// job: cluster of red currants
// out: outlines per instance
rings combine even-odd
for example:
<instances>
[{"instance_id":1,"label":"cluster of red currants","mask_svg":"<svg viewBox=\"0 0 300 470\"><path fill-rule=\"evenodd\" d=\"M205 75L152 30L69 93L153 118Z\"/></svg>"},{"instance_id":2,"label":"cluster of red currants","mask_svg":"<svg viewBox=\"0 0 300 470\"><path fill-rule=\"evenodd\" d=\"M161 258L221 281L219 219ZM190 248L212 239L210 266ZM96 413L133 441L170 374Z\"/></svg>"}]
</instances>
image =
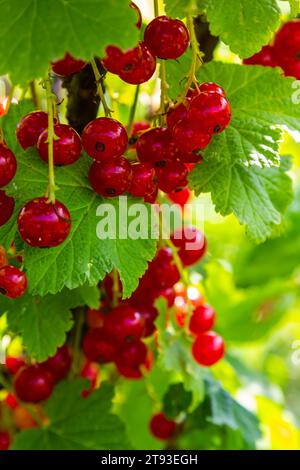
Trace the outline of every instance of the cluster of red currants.
<instances>
[{"instance_id":1,"label":"cluster of red currants","mask_svg":"<svg viewBox=\"0 0 300 470\"><path fill-rule=\"evenodd\" d=\"M9 265L8 257L5 249L4 249L0 243L0 294L4 295L9 298L17 298L21 296L25 293L27 286L27 282L26 275L17 267L13 265Z\"/></svg>"},{"instance_id":2,"label":"cluster of red currants","mask_svg":"<svg viewBox=\"0 0 300 470\"><path fill-rule=\"evenodd\" d=\"M183 22L177 19L173 19L166 16L159 16L150 22L146 28L144 34L144 40L140 42L137 46L124 52L118 47L111 45L106 48L106 56L102 61L105 68L110 72L119 76L124 82L137 85L148 81L153 75L156 69L156 58L165 59L177 59L186 51L189 44L189 33ZM142 23L140 9L131 1L131 6L137 10L139 20L136 25L140 30Z\"/></svg>"},{"instance_id":3,"label":"cluster of red currants","mask_svg":"<svg viewBox=\"0 0 300 470\"><path fill-rule=\"evenodd\" d=\"M300 79L300 19L295 19L284 24L276 34L273 43L265 46L257 53L250 58L244 59L243 63L250 65L260 65L274 67L279 66L283 69L285 76L291 76Z\"/></svg>"}]
</instances>

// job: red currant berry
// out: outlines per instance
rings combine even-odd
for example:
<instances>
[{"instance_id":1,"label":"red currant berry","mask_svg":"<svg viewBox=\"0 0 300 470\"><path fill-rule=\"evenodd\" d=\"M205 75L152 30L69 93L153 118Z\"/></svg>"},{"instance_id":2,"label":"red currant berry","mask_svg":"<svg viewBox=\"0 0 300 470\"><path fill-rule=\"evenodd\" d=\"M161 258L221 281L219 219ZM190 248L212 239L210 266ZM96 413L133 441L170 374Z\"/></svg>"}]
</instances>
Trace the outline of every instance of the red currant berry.
<instances>
[{"instance_id":1,"label":"red currant berry","mask_svg":"<svg viewBox=\"0 0 300 470\"><path fill-rule=\"evenodd\" d=\"M93 189L97 194L107 197L112 197L121 195L128 189L131 179L132 173L131 166L127 159L123 157L120 157L110 162L100 163L94 162L90 168L89 177L90 182Z\"/></svg>"},{"instance_id":2,"label":"red currant berry","mask_svg":"<svg viewBox=\"0 0 300 470\"><path fill-rule=\"evenodd\" d=\"M135 3L131 1L129 5L132 8L136 11L137 15L137 20L136 27L139 29L141 29L142 23L142 17L141 12L139 8Z\"/></svg>"},{"instance_id":3,"label":"red currant berry","mask_svg":"<svg viewBox=\"0 0 300 470\"><path fill-rule=\"evenodd\" d=\"M124 378L128 379L132 379L136 380L142 378L143 375L140 369L140 367L131 368L127 367L122 367L117 364L118 371Z\"/></svg>"},{"instance_id":4,"label":"red currant berry","mask_svg":"<svg viewBox=\"0 0 300 470\"><path fill-rule=\"evenodd\" d=\"M87 324L91 329L96 328L102 328L104 324L105 318L107 314L105 311L108 310L108 307L105 307L105 305L98 310L94 309L88 309L86 317L86 320Z\"/></svg>"},{"instance_id":5,"label":"red currant berry","mask_svg":"<svg viewBox=\"0 0 300 470\"><path fill-rule=\"evenodd\" d=\"M162 412L152 416L150 423L150 430L153 435L157 438L161 440L168 440L174 433L176 429L176 424L173 420L169 420Z\"/></svg>"},{"instance_id":6,"label":"red currant berry","mask_svg":"<svg viewBox=\"0 0 300 470\"><path fill-rule=\"evenodd\" d=\"M168 198L173 202L176 204L179 204L183 208L190 198L191 193L188 187L186 187L181 190L168 193Z\"/></svg>"},{"instance_id":7,"label":"red currant berry","mask_svg":"<svg viewBox=\"0 0 300 470\"><path fill-rule=\"evenodd\" d=\"M17 167L17 162L14 154L13 153L5 144L1 143L0 146L0 187L3 187L7 185L14 177L16 173Z\"/></svg>"},{"instance_id":8,"label":"red currant berry","mask_svg":"<svg viewBox=\"0 0 300 470\"><path fill-rule=\"evenodd\" d=\"M41 401L47 400L50 396L52 392L53 388L53 378L51 374L44 366L38 364L34 365L28 366L20 370L15 379L14 384L14 388L17 396L21 401L28 402L37 403Z\"/></svg>"},{"instance_id":9,"label":"red currant berry","mask_svg":"<svg viewBox=\"0 0 300 470\"><path fill-rule=\"evenodd\" d=\"M11 392L7 393L5 400L6 405L12 410L14 410L19 406L16 398Z\"/></svg>"},{"instance_id":10,"label":"red currant berry","mask_svg":"<svg viewBox=\"0 0 300 470\"><path fill-rule=\"evenodd\" d=\"M177 123L182 120L187 118L188 114L188 106L190 99L191 98L186 98L186 101L169 108L166 119L167 123L169 129L172 130Z\"/></svg>"},{"instance_id":11,"label":"red currant berry","mask_svg":"<svg viewBox=\"0 0 300 470\"><path fill-rule=\"evenodd\" d=\"M0 243L0 268L7 265L8 263L8 258L7 253L3 246Z\"/></svg>"},{"instance_id":12,"label":"red currant berry","mask_svg":"<svg viewBox=\"0 0 300 470\"><path fill-rule=\"evenodd\" d=\"M25 362L23 358L8 356L6 356L5 361L6 368L10 374L15 375L19 370L19 369L25 365Z\"/></svg>"},{"instance_id":13,"label":"red currant berry","mask_svg":"<svg viewBox=\"0 0 300 470\"><path fill-rule=\"evenodd\" d=\"M195 335L211 330L213 328L215 321L215 312L210 306L206 305L199 305L194 311L191 317L189 324L189 328L191 332Z\"/></svg>"},{"instance_id":14,"label":"red currant berry","mask_svg":"<svg viewBox=\"0 0 300 470\"><path fill-rule=\"evenodd\" d=\"M150 192L144 196L144 201L147 203L154 204L156 201L158 193L158 188L156 184L155 187L152 192Z\"/></svg>"},{"instance_id":15,"label":"red currant berry","mask_svg":"<svg viewBox=\"0 0 300 470\"><path fill-rule=\"evenodd\" d=\"M53 204L48 202L47 198L43 197L40 197L27 202L20 211L18 218L18 229L21 237L28 245L35 247L48 248L57 246L63 243L68 236L71 228L71 217L69 212L65 205L57 201Z\"/></svg>"},{"instance_id":16,"label":"red currant berry","mask_svg":"<svg viewBox=\"0 0 300 470\"><path fill-rule=\"evenodd\" d=\"M37 144L39 136L48 126L48 114L44 112L40 111L36 111L28 114L21 119L17 126L16 132L16 136L19 143L25 151L29 147L34 146Z\"/></svg>"},{"instance_id":17,"label":"red currant berry","mask_svg":"<svg viewBox=\"0 0 300 470\"><path fill-rule=\"evenodd\" d=\"M252 56L248 58L243 60L243 64L250 65L259 65L266 66L275 67L278 65L274 56L274 51L272 46L268 45L266 45L257 53Z\"/></svg>"},{"instance_id":18,"label":"red currant berry","mask_svg":"<svg viewBox=\"0 0 300 470\"><path fill-rule=\"evenodd\" d=\"M274 44L274 55L275 59L278 63L281 66L287 63L299 61L300 45L300 19L295 19L284 24L281 28L276 34Z\"/></svg>"},{"instance_id":19,"label":"red currant berry","mask_svg":"<svg viewBox=\"0 0 300 470\"><path fill-rule=\"evenodd\" d=\"M153 128L143 133L138 139L136 149L138 157L141 162L156 164L158 163L159 165L167 160L174 160L178 154L178 150L173 142L171 133L169 129L165 128L157 127L158 128Z\"/></svg>"},{"instance_id":20,"label":"red currant berry","mask_svg":"<svg viewBox=\"0 0 300 470\"><path fill-rule=\"evenodd\" d=\"M188 165L193 165L201 162L203 158L200 152L199 151L187 153L185 153L181 151L181 152L178 153L177 157L180 162L187 164L187 166L190 172L191 169Z\"/></svg>"},{"instance_id":21,"label":"red currant berry","mask_svg":"<svg viewBox=\"0 0 300 470\"><path fill-rule=\"evenodd\" d=\"M197 97L201 93L217 93L225 97L226 95L224 89L214 82L202 82L204 83L198 85L198 88L192 89L188 92L188 95L190 99Z\"/></svg>"},{"instance_id":22,"label":"red currant berry","mask_svg":"<svg viewBox=\"0 0 300 470\"><path fill-rule=\"evenodd\" d=\"M110 46L107 46L105 51L106 53L106 57L102 59L102 63L106 70L114 74L118 75L121 69L121 59L123 55L123 52L117 47L113 45L108 45Z\"/></svg>"},{"instance_id":23,"label":"red currant berry","mask_svg":"<svg viewBox=\"0 0 300 470\"><path fill-rule=\"evenodd\" d=\"M185 119L178 122L174 127L172 131L174 141L177 147L183 152L197 152L207 147L211 141L212 136L210 133L206 133L196 122L189 119Z\"/></svg>"},{"instance_id":24,"label":"red currant berry","mask_svg":"<svg viewBox=\"0 0 300 470\"><path fill-rule=\"evenodd\" d=\"M128 137L125 128L117 121L111 118L101 117L92 121L83 129L82 140L83 147L87 154L99 162L110 163L113 158L118 158L126 151L128 143Z\"/></svg>"},{"instance_id":25,"label":"red currant berry","mask_svg":"<svg viewBox=\"0 0 300 470\"><path fill-rule=\"evenodd\" d=\"M114 338L118 341L131 340L138 340L143 336L145 328L145 320L135 307L133 307L126 305L121 305L116 307L108 314L104 324L104 332L109 336Z\"/></svg>"},{"instance_id":26,"label":"red currant berry","mask_svg":"<svg viewBox=\"0 0 300 470\"><path fill-rule=\"evenodd\" d=\"M177 59L186 51L189 44L189 34L188 30L182 21L177 19L173 19L166 16L159 16L152 20L145 29L144 36L144 41L154 55L162 59Z\"/></svg>"},{"instance_id":27,"label":"red currant berry","mask_svg":"<svg viewBox=\"0 0 300 470\"><path fill-rule=\"evenodd\" d=\"M157 168L156 172L158 180L158 185L159 189L167 193L180 189L186 186L188 182L187 179L188 170L184 163L177 161L166 161L164 166Z\"/></svg>"},{"instance_id":28,"label":"red currant berry","mask_svg":"<svg viewBox=\"0 0 300 470\"><path fill-rule=\"evenodd\" d=\"M42 363L45 368L49 370L53 377L55 382L59 381L66 377L71 367L72 361L72 356L70 350L66 344L58 348L54 356L50 357L44 362Z\"/></svg>"},{"instance_id":29,"label":"red currant berry","mask_svg":"<svg viewBox=\"0 0 300 470\"><path fill-rule=\"evenodd\" d=\"M136 307L141 316L144 318L145 322L145 329L143 337L148 337L152 335L156 329L154 322L158 316L158 312L156 308L152 305L143 304L145 305L143 305L139 304L141 305L136 305Z\"/></svg>"},{"instance_id":30,"label":"red currant berry","mask_svg":"<svg viewBox=\"0 0 300 470\"><path fill-rule=\"evenodd\" d=\"M281 68L283 69L284 73L285 76L289 77L293 77L297 79L298 81L300 78L300 62L299 60L297 61L291 61L284 64L281 64Z\"/></svg>"},{"instance_id":31,"label":"red currant berry","mask_svg":"<svg viewBox=\"0 0 300 470\"><path fill-rule=\"evenodd\" d=\"M4 431L0 431L0 450L8 450L10 446L11 442L10 434L8 432Z\"/></svg>"},{"instance_id":32,"label":"red currant berry","mask_svg":"<svg viewBox=\"0 0 300 470\"><path fill-rule=\"evenodd\" d=\"M25 274L16 267L14 266L5 266L0 269L0 293L10 298L16 298L20 297L25 293L27 286L27 280Z\"/></svg>"},{"instance_id":33,"label":"red currant berry","mask_svg":"<svg viewBox=\"0 0 300 470\"><path fill-rule=\"evenodd\" d=\"M81 140L78 134L71 126L64 124L56 124L54 127L54 132L58 139L53 140L53 156L55 165L68 165L72 164L78 160L81 154L82 148ZM40 155L42 159L46 162L48 162L48 131L46 128L41 134L38 140L37 148Z\"/></svg>"},{"instance_id":34,"label":"red currant berry","mask_svg":"<svg viewBox=\"0 0 300 470\"><path fill-rule=\"evenodd\" d=\"M90 387L92 390L96 388L97 382L100 372L100 370L98 364L91 362L87 361L81 371L81 377L88 379L90 382Z\"/></svg>"},{"instance_id":35,"label":"red currant berry","mask_svg":"<svg viewBox=\"0 0 300 470\"><path fill-rule=\"evenodd\" d=\"M84 353L88 360L92 361L96 361L100 363L108 363L114 361L116 354L116 345L113 338L102 329L96 328L88 331L84 337L83 342L83 349Z\"/></svg>"},{"instance_id":36,"label":"red currant berry","mask_svg":"<svg viewBox=\"0 0 300 470\"><path fill-rule=\"evenodd\" d=\"M76 59L68 53L65 53L64 57L61 59L54 62L52 62L52 69L55 74L63 77L65 76L69 76L79 72L85 67L86 63L85 61L78 59Z\"/></svg>"},{"instance_id":37,"label":"red currant berry","mask_svg":"<svg viewBox=\"0 0 300 470\"><path fill-rule=\"evenodd\" d=\"M168 303L168 307L172 307L174 304L176 296L176 293L173 287L160 291L160 296L164 297L167 301Z\"/></svg>"},{"instance_id":38,"label":"red currant berry","mask_svg":"<svg viewBox=\"0 0 300 470\"><path fill-rule=\"evenodd\" d=\"M205 366L211 366L218 362L224 355L225 351L225 345L222 337L214 332L210 331L198 335L195 340L192 347L192 353L194 358L200 365Z\"/></svg>"},{"instance_id":39,"label":"red currant berry","mask_svg":"<svg viewBox=\"0 0 300 470\"><path fill-rule=\"evenodd\" d=\"M143 342L139 340L127 343L120 346L117 353L116 360L116 365L121 368L130 368L128 369L136 368L140 366L145 362L147 354L147 348Z\"/></svg>"},{"instance_id":40,"label":"red currant berry","mask_svg":"<svg viewBox=\"0 0 300 470\"><path fill-rule=\"evenodd\" d=\"M137 85L148 81L153 75L156 69L156 58L152 54L145 44L142 41L138 46L125 52L120 59L120 69L118 74L123 81L127 83Z\"/></svg>"},{"instance_id":41,"label":"red currant berry","mask_svg":"<svg viewBox=\"0 0 300 470\"><path fill-rule=\"evenodd\" d=\"M180 274L176 265L174 262L172 252L169 248L161 248L158 253L156 257L153 261L151 265L151 269L153 278L156 285L160 287L160 289L165 289L170 288L180 280Z\"/></svg>"},{"instance_id":42,"label":"red currant berry","mask_svg":"<svg viewBox=\"0 0 300 470\"><path fill-rule=\"evenodd\" d=\"M6 224L12 215L14 210L14 200L13 198L6 195L5 191L1 190L0 191L0 227L5 224Z\"/></svg>"},{"instance_id":43,"label":"red currant berry","mask_svg":"<svg viewBox=\"0 0 300 470\"><path fill-rule=\"evenodd\" d=\"M193 227L185 227L182 229L177 229L171 237L173 244L179 249L178 254L182 262L185 266L189 266L194 264L201 260L206 253L207 243L204 234L200 231Z\"/></svg>"},{"instance_id":44,"label":"red currant berry","mask_svg":"<svg viewBox=\"0 0 300 470\"><path fill-rule=\"evenodd\" d=\"M210 134L215 133L219 133L225 130L228 126L231 120L231 107L226 97L217 93L201 93L191 101L189 109L189 119L199 123L203 131Z\"/></svg>"},{"instance_id":45,"label":"red currant berry","mask_svg":"<svg viewBox=\"0 0 300 470\"><path fill-rule=\"evenodd\" d=\"M154 168L150 164L144 163L139 163L132 165L132 177L130 185L128 191L131 194L136 197L143 197L151 193L156 189L157 185L155 180L156 176Z\"/></svg>"},{"instance_id":46,"label":"red currant berry","mask_svg":"<svg viewBox=\"0 0 300 470\"><path fill-rule=\"evenodd\" d=\"M10 99L9 97L4 95L5 96L0 97L0 117L1 117L7 114L10 104Z\"/></svg>"}]
</instances>

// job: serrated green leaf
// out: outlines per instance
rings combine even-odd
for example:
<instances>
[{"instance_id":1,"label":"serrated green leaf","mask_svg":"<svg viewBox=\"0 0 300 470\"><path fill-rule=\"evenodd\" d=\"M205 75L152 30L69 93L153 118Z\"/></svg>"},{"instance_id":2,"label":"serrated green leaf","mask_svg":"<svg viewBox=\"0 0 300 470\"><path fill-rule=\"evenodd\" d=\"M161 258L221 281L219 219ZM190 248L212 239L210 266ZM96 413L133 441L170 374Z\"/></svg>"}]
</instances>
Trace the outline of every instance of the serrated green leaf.
<instances>
[{"instance_id":1,"label":"serrated green leaf","mask_svg":"<svg viewBox=\"0 0 300 470\"><path fill-rule=\"evenodd\" d=\"M43 408L50 424L40 429L32 429L24 431L17 435L13 444L13 450L97 450L118 449L122 450L130 448L124 427L119 418L110 412L113 395L113 387L104 384L100 389L95 391L85 399L81 398L81 393L86 387L86 381L79 379L73 381L62 382L56 386L52 396Z\"/></svg>"},{"instance_id":2,"label":"serrated green leaf","mask_svg":"<svg viewBox=\"0 0 300 470\"><path fill-rule=\"evenodd\" d=\"M188 14L195 15L199 12L200 13L201 0L164 0L165 8L167 15L168 15L173 18L179 17L180 18L184 18Z\"/></svg>"},{"instance_id":3,"label":"serrated green leaf","mask_svg":"<svg viewBox=\"0 0 300 470\"><path fill-rule=\"evenodd\" d=\"M124 0L78 0L53 0L49 1L23 0L0 0L0 7L1 12L0 21L0 75L9 73L14 84L25 85L29 80L46 76L50 61L63 57L66 50L76 57L89 60L94 56L102 56L105 48L108 44L115 44L124 48L133 47L138 39L138 30L134 26L136 19L136 14Z\"/></svg>"},{"instance_id":4,"label":"serrated green leaf","mask_svg":"<svg viewBox=\"0 0 300 470\"><path fill-rule=\"evenodd\" d=\"M222 41L229 46L232 51L243 58L248 57L259 51L263 45L267 44L272 39L274 32L278 29L280 22L280 10L276 0L204 0L206 15L208 20L211 33L215 36L219 36Z\"/></svg>"},{"instance_id":5,"label":"serrated green leaf","mask_svg":"<svg viewBox=\"0 0 300 470\"><path fill-rule=\"evenodd\" d=\"M275 226L280 224L282 220L282 213L293 199L292 182L289 176L279 167L268 168L262 169L256 166L248 167L241 163L237 162L231 164L225 161L221 162L211 160L196 166L189 176L190 184L197 194L211 192L211 196L217 212L224 216L234 213L240 223L246 225L247 234L256 242L263 242L271 235Z\"/></svg>"},{"instance_id":6,"label":"serrated green leaf","mask_svg":"<svg viewBox=\"0 0 300 470\"><path fill-rule=\"evenodd\" d=\"M147 262L154 257L156 249L156 239L137 239L123 238L117 232L117 238L101 240L97 237L96 228L100 218L95 214L100 204L109 204L114 208L119 221L121 208L126 205L126 201L121 198L104 199L96 195L90 187L87 177L91 160L84 155L76 164L68 167L56 169L56 182L60 189L57 193L57 199L66 204L70 211L72 219L72 230L66 241L57 248L45 249L32 248L26 245L24 252L24 260L27 271L29 291L35 295L55 294L65 287L72 289L84 284L95 285L108 273L115 267L119 272L123 287L123 294L126 298L136 289L139 279L147 268ZM16 206L12 219L0 229L0 239L2 244L8 246L13 239L16 231L15 221L19 210L25 202L33 198L43 195L47 186L47 167L37 155L34 149L18 155L18 172L8 190L14 197ZM128 197L128 208L123 211L125 217L133 204L143 202L139 199ZM151 205L145 205L148 216L145 223L151 225ZM120 219L120 224L126 223ZM133 218L128 216L129 222Z\"/></svg>"},{"instance_id":7,"label":"serrated green leaf","mask_svg":"<svg viewBox=\"0 0 300 470\"><path fill-rule=\"evenodd\" d=\"M261 436L261 432L259 428L259 422L256 416L241 405L230 396L229 393L224 390L219 383L214 380L210 379L206 381L206 389L210 399L211 405L211 416L207 419L216 425L221 426L225 425L234 430L239 430L243 436L248 445L255 449L255 443Z\"/></svg>"}]
</instances>

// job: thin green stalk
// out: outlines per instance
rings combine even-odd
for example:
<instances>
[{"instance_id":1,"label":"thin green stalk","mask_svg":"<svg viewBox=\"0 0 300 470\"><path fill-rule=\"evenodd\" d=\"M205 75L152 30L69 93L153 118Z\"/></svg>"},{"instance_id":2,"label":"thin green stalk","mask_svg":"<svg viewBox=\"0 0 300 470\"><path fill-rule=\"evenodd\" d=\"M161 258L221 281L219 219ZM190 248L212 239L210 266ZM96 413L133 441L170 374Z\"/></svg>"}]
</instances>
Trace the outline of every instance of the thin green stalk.
<instances>
[{"instance_id":1,"label":"thin green stalk","mask_svg":"<svg viewBox=\"0 0 300 470\"><path fill-rule=\"evenodd\" d=\"M35 79L30 82L30 89L32 100L33 103L36 109L41 109L41 105L40 98L37 88Z\"/></svg>"},{"instance_id":2,"label":"thin green stalk","mask_svg":"<svg viewBox=\"0 0 300 470\"><path fill-rule=\"evenodd\" d=\"M154 0L154 13L155 17L159 16L159 0Z\"/></svg>"},{"instance_id":3,"label":"thin green stalk","mask_svg":"<svg viewBox=\"0 0 300 470\"><path fill-rule=\"evenodd\" d=\"M48 136L47 140L48 146L48 166L49 170L48 183L48 187L47 194L49 203L55 204L55 192L57 188L55 182L54 162L53 151L53 142L57 137L55 136L54 129L53 96L51 85L51 78L49 74L45 82L48 117Z\"/></svg>"},{"instance_id":4,"label":"thin green stalk","mask_svg":"<svg viewBox=\"0 0 300 470\"><path fill-rule=\"evenodd\" d=\"M91 64L94 74L97 85L97 92L99 96L104 109L105 116L107 117L111 117L111 113L112 113L106 101L102 86L102 79L96 63L94 58L92 59L91 60Z\"/></svg>"},{"instance_id":5,"label":"thin green stalk","mask_svg":"<svg viewBox=\"0 0 300 470\"><path fill-rule=\"evenodd\" d=\"M127 128L127 133L129 137L131 134L137 107L139 94L140 90L140 85L137 85L135 91L134 99L130 112Z\"/></svg>"}]
</instances>

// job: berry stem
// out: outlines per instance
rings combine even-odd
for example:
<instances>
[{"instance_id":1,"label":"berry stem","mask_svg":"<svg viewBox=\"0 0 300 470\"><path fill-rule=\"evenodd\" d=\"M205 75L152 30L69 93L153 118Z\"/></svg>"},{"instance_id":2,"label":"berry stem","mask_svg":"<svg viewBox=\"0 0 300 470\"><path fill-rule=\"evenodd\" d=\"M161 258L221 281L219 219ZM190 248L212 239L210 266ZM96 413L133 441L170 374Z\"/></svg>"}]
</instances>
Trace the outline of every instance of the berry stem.
<instances>
[{"instance_id":1,"label":"berry stem","mask_svg":"<svg viewBox=\"0 0 300 470\"><path fill-rule=\"evenodd\" d=\"M47 140L48 146L48 159L49 175L48 180L49 180L47 192L48 202L54 204L55 202L55 192L57 188L55 182L54 162L53 151L53 142L56 138L54 131L54 125L53 102L53 95L51 85L52 86L50 73L45 82L48 117L48 136Z\"/></svg>"},{"instance_id":2,"label":"berry stem","mask_svg":"<svg viewBox=\"0 0 300 470\"><path fill-rule=\"evenodd\" d=\"M103 90L102 85L102 79L95 60L93 57L91 60L91 64L94 74L97 86L97 92L99 96L104 109L105 117L111 117L112 112L107 104Z\"/></svg>"},{"instance_id":3,"label":"berry stem","mask_svg":"<svg viewBox=\"0 0 300 470\"><path fill-rule=\"evenodd\" d=\"M33 103L36 109L41 109L40 97L37 88L35 79L30 82L30 89L32 100Z\"/></svg>"},{"instance_id":4,"label":"berry stem","mask_svg":"<svg viewBox=\"0 0 300 470\"><path fill-rule=\"evenodd\" d=\"M159 16L159 0L154 0L154 13L155 17Z\"/></svg>"},{"instance_id":5,"label":"berry stem","mask_svg":"<svg viewBox=\"0 0 300 470\"><path fill-rule=\"evenodd\" d=\"M160 63L160 71L161 91L160 101L159 118L159 124L162 125L165 123L166 113L166 106L168 91L168 84L166 78L166 65L165 60L162 59Z\"/></svg>"},{"instance_id":6,"label":"berry stem","mask_svg":"<svg viewBox=\"0 0 300 470\"><path fill-rule=\"evenodd\" d=\"M113 299L112 303L113 307L117 306L119 301L119 286L118 271L114 268L112 272L113 276Z\"/></svg>"},{"instance_id":7,"label":"berry stem","mask_svg":"<svg viewBox=\"0 0 300 470\"><path fill-rule=\"evenodd\" d=\"M140 85L137 85L135 91L134 99L130 112L127 128L127 132L128 136L130 136L132 131L135 115L138 102L138 100L140 89Z\"/></svg>"},{"instance_id":8,"label":"berry stem","mask_svg":"<svg viewBox=\"0 0 300 470\"><path fill-rule=\"evenodd\" d=\"M0 126L0 143L1 145L4 141L4 134L2 129Z\"/></svg>"}]
</instances>

